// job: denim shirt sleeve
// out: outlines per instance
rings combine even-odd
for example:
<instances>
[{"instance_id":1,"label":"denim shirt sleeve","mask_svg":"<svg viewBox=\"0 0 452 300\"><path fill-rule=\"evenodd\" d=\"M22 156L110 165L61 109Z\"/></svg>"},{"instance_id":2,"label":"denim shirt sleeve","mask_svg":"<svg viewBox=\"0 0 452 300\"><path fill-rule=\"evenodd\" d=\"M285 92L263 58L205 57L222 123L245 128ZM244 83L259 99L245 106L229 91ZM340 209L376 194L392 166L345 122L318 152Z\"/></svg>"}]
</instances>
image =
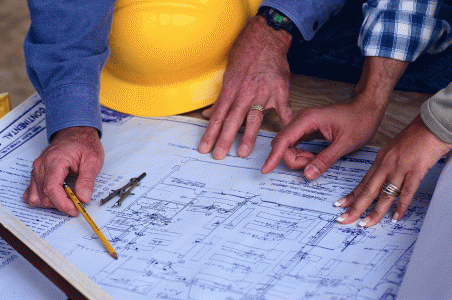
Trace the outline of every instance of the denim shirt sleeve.
<instances>
[{"instance_id":1,"label":"denim shirt sleeve","mask_svg":"<svg viewBox=\"0 0 452 300\"><path fill-rule=\"evenodd\" d=\"M311 40L320 28L332 15L336 15L342 8L347 1L345 0L326 0L328 1L320 0L263 0L260 6L268 6L276 9L280 11L293 21L303 36L304 40Z\"/></svg>"},{"instance_id":2,"label":"denim shirt sleeve","mask_svg":"<svg viewBox=\"0 0 452 300\"><path fill-rule=\"evenodd\" d=\"M24 48L28 77L46 104L47 136L49 140L58 131L65 128L76 126L87 126L94 127L101 133L101 123L99 97L99 89L100 73L109 55L108 38L111 26L115 0L84 0L70 1L28 0L31 22L31 26L24 42Z\"/></svg>"}]
</instances>

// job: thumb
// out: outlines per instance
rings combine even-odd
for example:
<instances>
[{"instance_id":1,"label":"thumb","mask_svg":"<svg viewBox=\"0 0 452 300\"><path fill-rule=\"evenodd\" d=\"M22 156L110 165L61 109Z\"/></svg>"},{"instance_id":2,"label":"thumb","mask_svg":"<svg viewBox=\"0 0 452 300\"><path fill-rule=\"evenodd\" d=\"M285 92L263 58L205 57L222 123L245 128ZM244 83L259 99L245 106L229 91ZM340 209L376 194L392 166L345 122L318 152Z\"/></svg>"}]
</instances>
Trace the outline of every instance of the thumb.
<instances>
[{"instance_id":1,"label":"thumb","mask_svg":"<svg viewBox=\"0 0 452 300\"><path fill-rule=\"evenodd\" d=\"M341 156L347 154L346 149L344 152L344 147L337 143L333 143L328 147L312 158L312 160L305 166L304 173L305 177L309 180L313 180L317 178L330 168Z\"/></svg>"}]
</instances>

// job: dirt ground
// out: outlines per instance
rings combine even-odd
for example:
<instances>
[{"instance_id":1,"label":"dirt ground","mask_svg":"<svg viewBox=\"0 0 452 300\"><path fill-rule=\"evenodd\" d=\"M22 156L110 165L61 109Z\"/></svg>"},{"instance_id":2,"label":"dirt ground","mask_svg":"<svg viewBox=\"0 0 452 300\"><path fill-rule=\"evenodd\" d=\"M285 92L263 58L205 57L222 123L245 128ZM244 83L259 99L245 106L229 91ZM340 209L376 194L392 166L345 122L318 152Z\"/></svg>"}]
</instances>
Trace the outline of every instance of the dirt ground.
<instances>
[{"instance_id":1,"label":"dirt ground","mask_svg":"<svg viewBox=\"0 0 452 300\"><path fill-rule=\"evenodd\" d=\"M7 92L11 93L11 99L12 109L36 92L28 78L25 67L23 48L23 42L30 26L30 22L27 2L23 0L0 0L0 93Z\"/></svg>"}]
</instances>

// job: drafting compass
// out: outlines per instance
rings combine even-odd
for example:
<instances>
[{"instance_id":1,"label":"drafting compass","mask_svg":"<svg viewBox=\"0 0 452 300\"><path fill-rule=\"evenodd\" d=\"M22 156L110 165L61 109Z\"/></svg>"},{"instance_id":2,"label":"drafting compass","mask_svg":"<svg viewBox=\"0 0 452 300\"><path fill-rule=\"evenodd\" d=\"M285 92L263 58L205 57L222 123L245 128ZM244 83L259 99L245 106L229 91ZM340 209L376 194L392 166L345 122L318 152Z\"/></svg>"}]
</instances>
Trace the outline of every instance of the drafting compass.
<instances>
[{"instance_id":1,"label":"drafting compass","mask_svg":"<svg viewBox=\"0 0 452 300\"><path fill-rule=\"evenodd\" d=\"M129 182L129 183L118 189L112 191L109 196L108 196L100 201L100 205L104 204L116 196L118 196L121 198L112 206L121 206L122 203L126 197L130 195L132 190L135 186L139 185L139 183L146 175L145 171L137 178L131 178Z\"/></svg>"}]
</instances>

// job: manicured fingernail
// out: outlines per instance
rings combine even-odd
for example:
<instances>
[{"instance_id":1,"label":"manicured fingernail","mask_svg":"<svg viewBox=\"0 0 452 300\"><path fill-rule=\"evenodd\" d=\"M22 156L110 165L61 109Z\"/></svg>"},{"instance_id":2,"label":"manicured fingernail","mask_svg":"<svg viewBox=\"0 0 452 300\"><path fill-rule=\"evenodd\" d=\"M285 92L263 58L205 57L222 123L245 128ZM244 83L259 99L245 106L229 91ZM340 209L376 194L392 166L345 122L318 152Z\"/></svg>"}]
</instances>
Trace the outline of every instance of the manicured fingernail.
<instances>
[{"instance_id":1,"label":"manicured fingernail","mask_svg":"<svg viewBox=\"0 0 452 300\"><path fill-rule=\"evenodd\" d=\"M397 223L399 217L399 213L397 212L395 212L392 218L392 223Z\"/></svg>"},{"instance_id":2,"label":"manicured fingernail","mask_svg":"<svg viewBox=\"0 0 452 300\"><path fill-rule=\"evenodd\" d=\"M341 222L345 220L348 216L348 213L345 213L340 216L336 218L337 223L338 222Z\"/></svg>"},{"instance_id":3,"label":"manicured fingernail","mask_svg":"<svg viewBox=\"0 0 452 300\"><path fill-rule=\"evenodd\" d=\"M220 159L220 160L224 158L226 155L225 151L223 151L225 150L221 148L217 148L213 151L212 155L214 159Z\"/></svg>"},{"instance_id":4,"label":"manicured fingernail","mask_svg":"<svg viewBox=\"0 0 452 300\"><path fill-rule=\"evenodd\" d=\"M208 152L208 150L207 143L204 142L200 144L198 149L200 153L204 154Z\"/></svg>"},{"instance_id":5,"label":"manicured fingernail","mask_svg":"<svg viewBox=\"0 0 452 300\"><path fill-rule=\"evenodd\" d=\"M248 154L249 147L246 145L241 145L238 150L237 152L239 157L246 157L249 153Z\"/></svg>"},{"instance_id":6,"label":"manicured fingernail","mask_svg":"<svg viewBox=\"0 0 452 300\"><path fill-rule=\"evenodd\" d=\"M336 207L338 207L344 203L346 199L344 198L342 198L338 200L334 203L335 208Z\"/></svg>"},{"instance_id":7,"label":"manicured fingernail","mask_svg":"<svg viewBox=\"0 0 452 300\"><path fill-rule=\"evenodd\" d=\"M77 211L73 210L72 210L68 212L68 214L74 217L78 216L77 215Z\"/></svg>"},{"instance_id":8,"label":"manicured fingernail","mask_svg":"<svg viewBox=\"0 0 452 300\"><path fill-rule=\"evenodd\" d=\"M369 217L365 217L365 218L361 220L358 224L360 227L365 227L370 220L370 219Z\"/></svg>"},{"instance_id":9,"label":"manicured fingernail","mask_svg":"<svg viewBox=\"0 0 452 300\"><path fill-rule=\"evenodd\" d=\"M314 179L318 177L320 173L318 169L313 165L310 165L306 168L305 173L307 178L310 179Z\"/></svg>"}]
</instances>

